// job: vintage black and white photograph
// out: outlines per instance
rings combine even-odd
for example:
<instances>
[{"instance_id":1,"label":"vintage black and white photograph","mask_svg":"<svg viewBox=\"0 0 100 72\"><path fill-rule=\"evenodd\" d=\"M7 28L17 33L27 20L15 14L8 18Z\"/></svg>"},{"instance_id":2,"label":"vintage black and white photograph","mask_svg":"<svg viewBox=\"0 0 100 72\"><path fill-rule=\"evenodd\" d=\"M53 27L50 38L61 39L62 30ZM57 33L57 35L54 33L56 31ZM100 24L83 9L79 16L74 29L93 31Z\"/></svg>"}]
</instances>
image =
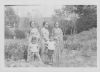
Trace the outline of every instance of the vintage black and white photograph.
<instances>
[{"instance_id":1,"label":"vintage black and white photograph","mask_svg":"<svg viewBox=\"0 0 100 72\"><path fill-rule=\"evenodd\" d=\"M4 55L5 67L67 67L97 67L97 5L4 5Z\"/></svg>"}]
</instances>

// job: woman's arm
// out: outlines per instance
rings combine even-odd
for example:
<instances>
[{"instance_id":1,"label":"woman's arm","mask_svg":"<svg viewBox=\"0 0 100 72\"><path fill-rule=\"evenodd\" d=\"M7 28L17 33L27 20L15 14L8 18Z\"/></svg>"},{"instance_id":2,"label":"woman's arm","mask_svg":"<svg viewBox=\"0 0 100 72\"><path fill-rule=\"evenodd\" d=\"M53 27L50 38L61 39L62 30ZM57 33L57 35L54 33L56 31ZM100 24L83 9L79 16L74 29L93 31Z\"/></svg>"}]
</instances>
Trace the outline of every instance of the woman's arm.
<instances>
[{"instance_id":1,"label":"woman's arm","mask_svg":"<svg viewBox=\"0 0 100 72\"><path fill-rule=\"evenodd\" d=\"M60 30L60 37L63 38L63 32L61 28L59 28Z\"/></svg>"},{"instance_id":2,"label":"woman's arm","mask_svg":"<svg viewBox=\"0 0 100 72\"><path fill-rule=\"evenodd\" d=\"M31 43L32 37L30 34L29 39L29 43Z\"/></svg>"}]
</instances>

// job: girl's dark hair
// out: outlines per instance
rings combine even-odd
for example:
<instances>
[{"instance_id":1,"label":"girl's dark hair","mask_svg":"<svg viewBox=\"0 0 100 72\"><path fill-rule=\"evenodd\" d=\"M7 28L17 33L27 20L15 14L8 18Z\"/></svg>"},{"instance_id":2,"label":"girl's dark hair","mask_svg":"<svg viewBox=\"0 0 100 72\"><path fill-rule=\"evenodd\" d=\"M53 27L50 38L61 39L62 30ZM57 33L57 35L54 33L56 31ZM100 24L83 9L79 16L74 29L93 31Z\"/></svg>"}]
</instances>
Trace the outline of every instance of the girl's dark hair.
<instances>
[{"instance_id":1,"label":"girl's dark hair","mask_svg":"<svg viewBox=\"0 0 100 72\"><path fill-rule=\"evenodd\" d=\"M54 25L55 27L56 23L60 24L57 22L55 22Z\"/></svg>"}]
</instances>

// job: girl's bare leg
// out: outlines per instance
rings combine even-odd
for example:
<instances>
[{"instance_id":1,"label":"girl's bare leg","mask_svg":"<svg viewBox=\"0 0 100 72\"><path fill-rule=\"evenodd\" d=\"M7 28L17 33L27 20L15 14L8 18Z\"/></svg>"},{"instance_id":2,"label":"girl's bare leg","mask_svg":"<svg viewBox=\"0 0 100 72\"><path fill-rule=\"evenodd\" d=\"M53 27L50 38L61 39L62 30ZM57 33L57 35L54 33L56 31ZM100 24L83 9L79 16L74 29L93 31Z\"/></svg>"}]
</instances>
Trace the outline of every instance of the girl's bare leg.
<instances>
[{"instance_id":1,"label":"girl's bare leg","mask_svg":"<svg viewBox=\"0 0 100 72\"><path fill-rule=\"evenodd\" d=\"M53 55L51 58L51 63L53 63Z\"/></svg>"},{"instance_id":2,"label":"girl's bare leg","mask_svg":"<svg viewBox=\"0 0 100 72\"><path fill-rule=\"evenodd\" d=\"M34 57L35 53L32 53L32 62L34 62L35 58Z\"/></svg>"},{"instance_id":3,"label":"girl's bare leg","mask_svg":"<svg viewBox=\"0 0 100 72\"><path fill-rule=\"evenodd\" d=\"M40 53L36 53L36 54L38 57L41 63L43 63L39 54Z\"/></svg>"},{"instance_id":4,"label":"girl's bare leg","mask_svg":"<svg viewBox=\"0 0 100 72\"><path fill-rule=\"evenodd\" d=\"M30 55L30 51L28 49L27 60L29 63L31 56Z\"/></svg>"}]
</instances>

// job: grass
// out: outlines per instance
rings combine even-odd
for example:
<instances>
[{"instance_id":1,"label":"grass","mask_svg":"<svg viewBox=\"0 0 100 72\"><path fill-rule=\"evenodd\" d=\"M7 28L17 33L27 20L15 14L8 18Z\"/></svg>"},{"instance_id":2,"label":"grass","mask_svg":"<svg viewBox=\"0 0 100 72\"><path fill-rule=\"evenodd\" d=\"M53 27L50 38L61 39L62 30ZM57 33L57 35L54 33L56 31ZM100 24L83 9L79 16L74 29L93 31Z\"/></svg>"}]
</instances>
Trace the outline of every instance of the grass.
<instances>
[{"instance_id":1,"label":"grass","mask_svg":"<svg viewBox=\"0 0 100 72\"><path fill-rule=\"evenodd\" d=\"M64 60L62 64L64 66L73 67L71 66L78 67L96 67L97 65L97 32L95 28L92 29L88 31L84 31L78 34L71 36L67 36L67 40L65 42L65 48L63 56L64 59L62 60Z\"/></svg>"},{"instance_id":2,"label":"grass","mask_svg":"<svg viewBox=\"0 0 100 72\"><path fill-rule=\"evenodd\" d=\"M67 40L65 41L64 42L64 47L65 47L62 54L62 63L59 65L62 67L96 67L97 65L97 33L96 28L94 28L88 31L84 31L78 34L69 36L66 36ZM14 40L9 39L5 40L5 63L7 67L27 67L31 66L36 67L42 66L43 67L47 67L51 65L47 65L39 63L35 62L37 63L32 64L25 62L24 57L24 52L27 48L28 44L27 40L24 39L20 40Z\"/></svg>"}]
</instances>

